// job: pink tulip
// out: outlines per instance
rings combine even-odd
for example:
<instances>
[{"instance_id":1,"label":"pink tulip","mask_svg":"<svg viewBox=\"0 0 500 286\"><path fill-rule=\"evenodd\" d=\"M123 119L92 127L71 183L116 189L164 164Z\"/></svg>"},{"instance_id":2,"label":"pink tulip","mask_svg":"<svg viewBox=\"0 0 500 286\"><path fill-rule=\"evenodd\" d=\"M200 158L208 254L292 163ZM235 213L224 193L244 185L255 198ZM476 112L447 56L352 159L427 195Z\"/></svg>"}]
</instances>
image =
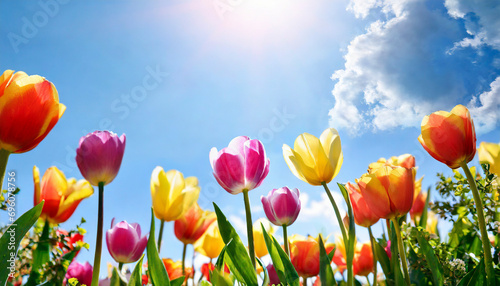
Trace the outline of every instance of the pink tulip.
<instances>
[{"instance_id":1,"label":"pink tulip","mask_svg":"<svg viewBox=\"0 0 500 286\"><path fill-rule=\"evenodd\" d=\"M387 242L387 246L385 248L386 253L388 256L390 260L392 257L391 246L391 242L389 239Z\"/></svg>"},{"instance_id":2,"label":"pink tulip","mask_svg":"<svg viewBox=\"0 0 500 286\"><path fill-rule=\"evenodd\" d=\"M214 176L220 185L228 192L232 194L238 194L245 190L249 191L259 186L267 175L269 171L269 160L266 155L263 145L260 141L255 139L251 140L245 136L240 136L233 139L226 148L218 151L215 147L211 149L210 156L210 160L213 170Z\"/></svg>"},{"instance_id":3,"label":"pink tulip","mask_svg":"<svg viewBox=\"0 0 500 286\"><path fill-rule=\"evenodd\" d=\"M267 217L272 223L278 226L288 226L292 224L296 219L300 211L301 207L301 203L299 199L299 190L296 188L291 190L287 187L283 187L278 189L274 189L269 192L267 196L261 196L261 201L263 205L264 210Z\"/></svg>"},{"instance_id":4,"label":"pink tulip","mask_svg":"<svg viewBox=\"0 0 500 286\"><path fill-rule=\"evenodd\" d=\"M79 282L81 284L91 285L93 272L93 267L87 262L83 263L85 264L80 264L79 262L73 261L69 266L65 275L65 284L68 285L67 281L72 278L76 278Z\"/></svg>"},{"instance_id":5,"label":"pink tulip","mask_svg":"<svg viewBox=\"0 0 500 286\"><path fill-rule=\"evenodd\" d=\"M131 263L137 261L141 256L145 249L148 240L146 235L141 238L141 229L139 224L135 223L130 224L125 221L120 222L114 225L114 218L113 218L110 229L106 232L106 241L108 250L115 261L122 263Z\"/></svg>"},{"instance_id":6,"label":"pink tulip","mask_svg":"<svg viewBox=\"0 0 500 286\"><path fill-rule=\"evenodd\" d=\"M77 154L76 159L77 164L84 178L92 184L92 185L97 186L101 183L108 184L115 178L120 168L124 152L126 140L125 134L122 134L119 138L115 133L107 131L95 131L84 136L80 139L79 146L76 151Z\"/></svg>"}]
</instances>

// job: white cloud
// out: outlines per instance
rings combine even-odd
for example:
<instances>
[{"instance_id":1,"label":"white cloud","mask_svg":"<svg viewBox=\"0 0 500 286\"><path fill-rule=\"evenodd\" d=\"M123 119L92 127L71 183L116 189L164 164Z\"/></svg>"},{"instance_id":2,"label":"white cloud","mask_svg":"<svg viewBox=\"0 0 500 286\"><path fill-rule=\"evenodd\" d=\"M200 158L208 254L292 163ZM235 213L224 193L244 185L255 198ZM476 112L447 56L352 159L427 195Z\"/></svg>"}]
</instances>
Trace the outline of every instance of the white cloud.
<instances>
[{"instance_id":1,"label":"white cloud","mask_svg":"<svg viewBox=\"0 0 500 286\"><path fill-rule=\"evenodd\" d=\"M337 128L346 128L353 135L369 130L383 130L404 127L419 126L423 116L440 109L449 110L456 104L467 104L474 94L480 94L481 107L491 96L484 93L491 88L491 75L500 75L499 66L495 67L495 57L492 49L497 47L491 35L495 35L494 29L500 34L500 23L482 8L476 14L480 28L474 29L472 20L464 26L463 21L454 18L465 17L471 13L467 6L453 6L458 0L448 0L446 8L443 2L439 5L421 0L351 0L348 9L362 19L372 14L378 18L371 23L364 34L356 36L349 45L345 57L345 68L335 72L332 77L336 82L332 93L335 99L335 105L330 111L330 125ZM481 108L483 118L475 121L488 122L479 130L486 131L500 119L494 108L485 106ZM489 22L494 25L486 29L481 27ZM475 100L468 105L476 106ZM485 44L489 50L483 50ZM499 4L492 10L500 8Z\"/></svg>"},{"instance_id":2,"label":"white cloud","mask_svg":"<svg viewBox=\"0 0 500 286\"><path fill-rule=\"evenodd\" d=\"M301 209L297 221L298 222L308 223L316 221L326 222L330 223L335 226L339 226L332 206L326 194L324 193L321 194L321 199L317 201L311 199L307 193L302 192L300 195L301 205ZM340 213L343 218L346 213L345 209L343 205L344 200L340 194L336 192L332 193L333 197L339 208Z\"/></svg>"},{"instance_id":3,"label":"white cloud","mask_svg":"<svg viewBox=\"0 0 500 286\"><path fill-rule=\"evenodd\" d=\"M500 75L495 81L491 83L489 91L484 92L477 97L473 97L468 106L472 115L474 119L475 126L477 131L484 133L493 130L497 125L500 120Z\"/></svg>"}]
</instances>

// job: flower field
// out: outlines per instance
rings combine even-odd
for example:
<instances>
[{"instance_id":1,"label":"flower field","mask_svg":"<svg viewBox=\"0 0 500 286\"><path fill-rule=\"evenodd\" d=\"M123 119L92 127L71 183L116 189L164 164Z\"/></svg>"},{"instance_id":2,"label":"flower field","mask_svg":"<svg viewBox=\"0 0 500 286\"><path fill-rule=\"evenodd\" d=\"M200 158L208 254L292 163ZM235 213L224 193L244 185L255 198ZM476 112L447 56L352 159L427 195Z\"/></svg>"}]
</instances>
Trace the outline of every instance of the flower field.
<instances>
[{"instance_id":1,"label":"flower field","mask_svg":"<svg viewBox=\"0 0 500 286\"><path fill-rule=\"evenodd\" d=\"M12 219L2 229L0 241L0 285L153 285L160 286L201 285L294 285L500 285L500 205L499 201L500 143L477 142L474 121L465 105L457 105L450 111L437 111L422 118L419 141L430 157L453 169L453 176L437 175L434 188L422 189L422 174L417 172L418 162L412 154L396 154L388 159L382 158L366 166L366 172L346 183L335 182L344 162L340 135L335 128L327 128L317 137L306 132L299 135L294 142L283 142L283 159L292 174L319 192L325 192L335 216L322 218L337 222L341 232L314 233L306 237L293 233L293 225L301 215L303 190L282 185L264 192L259 204L267 219L255 219L248 193L259 188L273 168L262 141L244 136L239 136L206 152L214 179L227 196L238 196L246 217L246 239L239 233L216 203L204 210L198 203L201 187L197 177L186 177L179 171L151 165L151 223L148 230L133 221L104 221L105 188L119 175L128 137L105 130L92 132L77 140L75 161L83 179L69 178L56 166L41 171L37 166L32 167L34 187L33 208L14 219L14 194L21 200L31 200L30 194L15 187L15 177L7 170L10 156L22 156L41 143L65 113L66 107L60 102L56 87L44 77L6 70L0 78L0 180L2 184L2 216ZM81 225L69 231L59 226L71 217L82 201L92 196L98 195L96 240L94 260L82 263L75 259L89 244L84 241L86 232ZM175 237L183 247L181 260L159 256L164 241L175 239L163 236L166 225L173 225ZM100 273L103 252L109 252L117 266L110 266L109 273ZM211 261L198 267L186 262L191 250ZM343 217L333 193L340 193L348 210ZM439 222L446 222L450 227L449 234L442 238L438 230ZM477 152L482 169L469 166ZM372 230L374 225L382 226L384 233L375 236ZM358 233L368 231L370 239L360 242ZM431 200L431 192L437 192L439 199Z\"/></svg>"}]
</instances>

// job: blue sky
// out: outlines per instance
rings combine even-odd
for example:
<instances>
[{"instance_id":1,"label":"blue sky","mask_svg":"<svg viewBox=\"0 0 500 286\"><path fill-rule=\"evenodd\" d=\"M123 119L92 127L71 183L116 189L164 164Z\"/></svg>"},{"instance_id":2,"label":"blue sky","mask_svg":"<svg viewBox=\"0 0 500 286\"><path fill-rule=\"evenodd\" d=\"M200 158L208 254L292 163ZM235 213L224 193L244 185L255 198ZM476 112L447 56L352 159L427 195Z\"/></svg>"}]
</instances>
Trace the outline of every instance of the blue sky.
<instances>
[{"instance_id":1,"label":"blue sky","mask_svg":"<svg viewBox=\"0 0 500 286\"><path fill-rule=\"evenodd\" d=\"M286 185L299 188L303 197L304 210L297 223L290 227L290 233L311 234L336 232L331 207L324 199L322 188L309 186L292 175L283 159L281 148L283 144L291 145L299 134L306 132L319 136L328 126L337 128L342 139L344 164L335 182L352 181L366 171L367 165L381 157L411 153L416 156L419 176L425 175L424 186L434 185L436 172L452 173L444 165L433 160L417 142L422 116L441 109L449 110L456 104L466 104L474 115L479 141L500 142L500 22L500 5L494 1L453 0L439 1L408 0L294 1L271 0L235 1L216 0L153 2L139 1L71 1L42 0L38 1L0 1L0 68L42 75L54 83L67 110L53 130L37 148L25 154L11 156L7 170L16 170L21 191L18 197L18 214L32 207L33 184L32 167L37 165L42 173L54 164L69 177L82 178L73 159L79 138L89 132L105 128L127 136L127 145L120 174L105 190L105 230L113 218L140 223L146 232L149 227L151 199L149 186L151 173L156 166L179 170L187 176L198 176L202 190L199 202L202 207L212 209L211 202L216 202L240 230L243 222L243 197L230 195L218 186L212 175L208 155L212 147L223 148L236 136L245 135L262 140L271 161L270 173L262 185L250 193L255 219L264 216L259 199L271 189ZM93 262L97 206L97 195L83 201L72 217L61 227L72 228L85 216L89 251L82 251L77 260ZM167 223L161 257L181 258L181 245L173 234L173 223ZM104 247L103 261L113 261ZM359 228L360 240L366 237L365 230ZM381 227L376 225L374 233L380 233Z\"/></svg>"}]
</instances>

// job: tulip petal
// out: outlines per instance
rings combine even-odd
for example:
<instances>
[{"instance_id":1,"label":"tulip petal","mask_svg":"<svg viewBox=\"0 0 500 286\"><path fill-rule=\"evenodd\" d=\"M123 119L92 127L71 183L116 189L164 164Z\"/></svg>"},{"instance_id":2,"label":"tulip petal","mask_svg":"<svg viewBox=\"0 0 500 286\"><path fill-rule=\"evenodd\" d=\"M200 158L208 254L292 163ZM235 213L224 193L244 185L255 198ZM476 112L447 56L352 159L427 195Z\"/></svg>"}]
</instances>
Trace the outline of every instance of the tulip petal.
<instances>
[{"instance_id":1,"label":"tulip petal","mask_svg":"<svg viewBox=\"0 0 500 286\"><path fill-rule=\"evenodd\" d=\"M303 181L312 185L321 185L322 182L316 173L315 170L305 164L302 159L301 156L288 146L289 145L283 144L283 152L284 158L289 168L295 176Z\"/></svg>"},{"instance_id":2,"label":"tulip petal","mask_svg":"<svg viewBox=\"0 0 500 286\"><path fill-rule=\"evenodd\" d=\"M72 180L68 180L68 187L65 195L62 199L56 216L51 221L58 223L66 221L73 213L76 209L80 202L84 199L90 197L93 193L93 189L89 182L80 179L77 183L73 177Z\"/></svg>"},{"instance_id":3,"label":"tulip petal","mask_svg":"<svg viewBox=\"0 0 500 286\"><path fill-rule=\"evenodd\" d=\"M333 168L327 156L319 139L312 135L307 133L303 133L296 138L294 145L294 151L300 155L305 165L315 170L316 176L322 181L331 181L333 172Z\"/></svg>"},{"instance_id":4,"label":"tulip petal","mask_svg":"<svg viewBox=\"0 0 500 286\"><path fill-rule=\"evenodd\" d=\"M328 158L330 163L333 163L332 168L333 173L331 176L332 179L337 176L341 168L343 161L343 156L340 137L336 129L332 128L328 128L321 134L320 139L321 144L323 147L324 151Z\"/></svg>"},{"instance_id":5,"label":"tulip petal","mask_svg":"<svg viewBox=\"0 0 500 286\"><path fill-rule=\"evenodd\" d=\"M500 144L491 143L485 142L481 142L478 152L479 158L479 162L482 164L489 164L490 166L490 172L497 174L497 176L500 176Z\"/></svg>"},{"instance_id":6,"label":"tulip petal","mask_svg":"<svg viewBox=\"0 0 500 286\"><path fill-rule=\"evenodd\" d=\"M413 168L410 169L402 167L398 167L393 169L389 175L389 179L391 183L387 191L392 204L395 208L394 210L397 216L405 214L409 212L413 204L414 194L414 187L415 177Z\"/></svg>"},{"instance_id":7,"label":"tulip petal","mask_svg":"<svg viewBox=\"0 0 500 286\"><path fill-rule=\"evenodd\" d=\"M245 168L245 185L249 190L252 189L264 179L263 174L266 167L266 163L268 162L264 148L262 144L258 139L251 140L245 141L244 146Z\"/></svg>"},{"instance_id":8,"label":"tulip petal","mask_svg":"<svg viewBox=\"0 0 500 286\"><path fill-rule=\"evenodd\" d=\"M244 148L245 142L250 140L250 138L246 136L238 136L230 141L227 148L228 148L231 150L233 150L232 154L239 154L243 156L245 156L245 146Z\"/></svg>"},{"instance_id":9,"label":"tulip petal","mask_svg":"<svg viewBox=\"0 0 500 286\"><path fill-rule=\"evenodd\" d=\"M375 174L365 174L358 180L358 184L365 201L373 213L379 217L388 219L393 217L391 209L391 204L386 190Z\"/></svg>"},{"instance_id":10,"label":"tulip petal","mask_svg":"<svg viewBox=\"0 0 500 286\"><path fill-rule=\"evenodd\" d=\"M244 175L244 160L243 155L233 153L232 149L224 148L222 153L219 157L214 166L214 172L217 176L219 180L223 182L225 186L226 186L234 192L232 193L238 193L242 191L245 186Z\"/></svg>"}]
</instances>

